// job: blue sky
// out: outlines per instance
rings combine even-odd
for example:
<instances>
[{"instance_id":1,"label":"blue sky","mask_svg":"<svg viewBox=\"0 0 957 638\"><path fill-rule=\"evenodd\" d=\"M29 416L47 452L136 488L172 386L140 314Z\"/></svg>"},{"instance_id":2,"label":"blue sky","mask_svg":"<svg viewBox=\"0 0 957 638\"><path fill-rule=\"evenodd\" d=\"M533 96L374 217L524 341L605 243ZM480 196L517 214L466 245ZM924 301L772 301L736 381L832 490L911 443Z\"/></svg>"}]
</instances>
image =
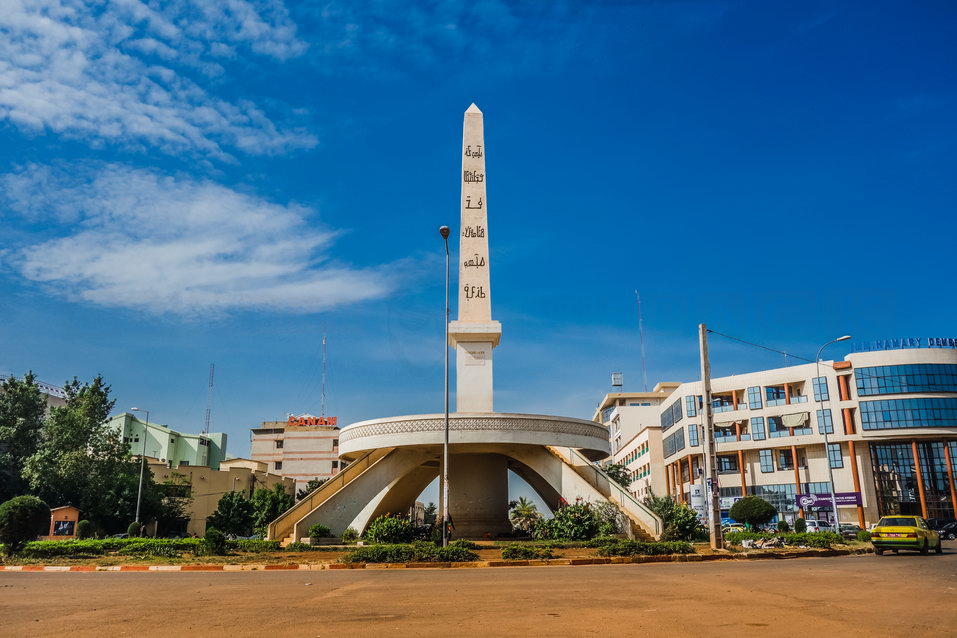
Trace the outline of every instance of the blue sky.
<instances>
[{"instance_id":1,"label":"blue sky","mask_svg":"<svg viewBox=\"0 0 957 638\"><path fill-rule=\"evenodd\" d=\"M329 335L328 411L346 423L382 416L442 410L442 249L437 226L457 225L462 114L473 100L485 111L493 309L505 332L495 355L496 409L589 417L615 371L624 371L626 390L642 389L634 290L641 290L650 381L697 379L697 323L808 358L828 339L849 332L858 340L911 336L955 336L955 188L957 53L953 33L957 11L952 3L596 2L293 2L238 0L217 3L47 0L22 4L13 0L0 15L0 373L34 372L50 383L102 373L113 387L118 409L149 407L154 420L189 432L202 428L209 362L217 367L212 429L230 434L229 453L248 454L248 427L288 414L319 411L321 337ZM711 347L716 375L782 365L783 357L715 338Z\"/></svg>"}]
</instances>

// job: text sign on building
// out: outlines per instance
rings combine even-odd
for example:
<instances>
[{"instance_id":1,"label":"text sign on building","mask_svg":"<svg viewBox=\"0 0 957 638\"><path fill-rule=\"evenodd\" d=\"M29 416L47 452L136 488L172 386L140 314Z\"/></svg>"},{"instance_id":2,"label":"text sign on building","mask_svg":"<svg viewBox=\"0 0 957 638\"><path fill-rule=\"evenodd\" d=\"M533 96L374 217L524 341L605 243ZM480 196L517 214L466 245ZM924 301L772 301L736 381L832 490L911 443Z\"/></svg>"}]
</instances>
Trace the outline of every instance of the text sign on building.
<instances>
[{"instance_id":1,"label":"text sign on building","mask_svg":"<svg viewBox=\"0 0 957 638\"><path fill-rule=\"evenodd\" d=\"M287 426L337 426L337 417L325 417L303 416L300 417L288 416Z\"/></svg>"},{"instance_id":2,"label":"text sign on building","mask_svg":"<svg viewBox=\"0 0 957 638\"><path fill-rule=\"evenodd\" d=\"M830 508L831 504L831 494L805 494L796 496L798 505L803 508ZM836 493L835 498L837 506L858 506L862 505L861 492L849 492L847 493Z\"/></svg>"},{"instance_id":3,"label":"text sign on building","mask_svg":"<svg viewBox=\"0 0 957 638\"><path fill-rule=\"evenodd\" d=\"M948 348L957 349L957 338L927 337L907 337L909 338L887 339L865 342L861 342L853 345L853 351L857 352L880 351L898 349L927 348Z\"/></svg>"}]
</instances>

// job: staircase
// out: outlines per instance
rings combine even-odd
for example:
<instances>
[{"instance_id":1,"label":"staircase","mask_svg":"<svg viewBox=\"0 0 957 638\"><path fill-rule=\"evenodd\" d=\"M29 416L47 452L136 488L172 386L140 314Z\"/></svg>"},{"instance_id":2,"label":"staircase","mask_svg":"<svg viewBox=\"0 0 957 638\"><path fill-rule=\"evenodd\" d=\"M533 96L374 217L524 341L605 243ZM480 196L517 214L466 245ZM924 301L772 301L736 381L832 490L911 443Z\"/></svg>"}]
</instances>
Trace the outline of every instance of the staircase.
<instances>
[{"instance_id":1,"label":"staircase","mask_svg":"<svg viewBox=\"0 0 957 638\"><path fill-rule=\"evenodd\" d=\"M560 460L571 468L592 487L617 506L630 522L632 537L644 541L653 541L659 539L663 531L663 522L661 518L636 499L578 450L570 448L560 448L570 452L571 458L566 457L560 449L548 445L547 449Z\"/></svg>"}]
</instances>

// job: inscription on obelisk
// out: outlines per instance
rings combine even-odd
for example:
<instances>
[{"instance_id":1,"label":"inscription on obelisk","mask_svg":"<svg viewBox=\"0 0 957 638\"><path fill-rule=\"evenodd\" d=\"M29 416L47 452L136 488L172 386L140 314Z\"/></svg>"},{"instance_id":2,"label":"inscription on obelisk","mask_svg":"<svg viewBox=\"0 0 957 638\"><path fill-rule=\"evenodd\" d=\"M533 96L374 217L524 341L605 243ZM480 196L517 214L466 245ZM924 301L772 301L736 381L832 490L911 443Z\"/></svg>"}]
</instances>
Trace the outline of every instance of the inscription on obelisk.
<instances>
[{"instance_id":1,"label":"inscription on obelisk","mask_svg":"<svg viewBox=\"0 0 957 638\"><path fill-rule=\"evenodd\" d=\"M456 407L458 412L492 412L492 350L499 342L502 326L491 318L490 267L488 236L484 129L483 114L473 103L465 112L463 129L459 285L458 320L450 323L450 343L456 347Z\"/></svg>"}]
</instances>

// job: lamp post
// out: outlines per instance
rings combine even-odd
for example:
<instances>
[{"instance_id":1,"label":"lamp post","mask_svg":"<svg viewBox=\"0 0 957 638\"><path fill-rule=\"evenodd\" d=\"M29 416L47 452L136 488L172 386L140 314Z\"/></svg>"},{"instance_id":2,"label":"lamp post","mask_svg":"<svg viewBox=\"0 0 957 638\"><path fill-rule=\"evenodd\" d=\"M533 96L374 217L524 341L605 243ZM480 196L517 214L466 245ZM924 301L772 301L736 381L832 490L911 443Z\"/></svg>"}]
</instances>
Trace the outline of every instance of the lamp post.
<instances>
[{"instance_id":1,"label":"lamp post","mask_svg":"<svg viewBox=\"0 0 957 638\"><path fill-rule=\"evenodd\" d=\"M445 355L444 388L444 433L442 475L442 510L443 514L442 529L442 547L448 546L449 497L448 473L449 459L449 289L450 257L448 240L451 229L447 226L441 226L439 231L444 241L445 249L445 341L444 345Z\"/></svg>"},{"instance_id":2,"label":"lamp post","mask_svg":"<svg viewBox=\"0 0 957 638\"><path fill-rule=\"evenodd\" d=\"M837 533L840 533L840 523L836 500L833 470L831 465L829 445L828 428L825 420L824 425L825 457L827 461L828 472L830 484L830 495ZM851 339L851 335L845 335L828 342L821 346L818 352L815 360L816 366L816 377L820 381L820 365L821 355L823 351L828 345L841 341L845 341ZM829 401L830 390L828 389L827 396ZM794 459L795 466L798 461Z\"/></svg>"},{"instance_id":3,"label":"lamp post","mask_svg":"<svg viewBox=\"0 0 957 638\"><path fill-rule=\"evenodd\" d=\"M138 413L142 411L146 413L146 419L143 437L143 450L141 456L141 464L136 508L135 519L136 524L140 522L140 513L142 492L145 466L145 456L149 424L149 410L142 410L138 407L134 407L130 410Z\"/></svg>"}]
</instances>

